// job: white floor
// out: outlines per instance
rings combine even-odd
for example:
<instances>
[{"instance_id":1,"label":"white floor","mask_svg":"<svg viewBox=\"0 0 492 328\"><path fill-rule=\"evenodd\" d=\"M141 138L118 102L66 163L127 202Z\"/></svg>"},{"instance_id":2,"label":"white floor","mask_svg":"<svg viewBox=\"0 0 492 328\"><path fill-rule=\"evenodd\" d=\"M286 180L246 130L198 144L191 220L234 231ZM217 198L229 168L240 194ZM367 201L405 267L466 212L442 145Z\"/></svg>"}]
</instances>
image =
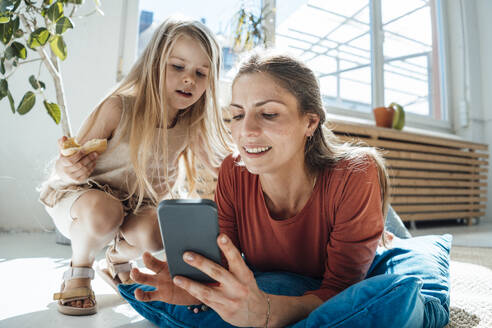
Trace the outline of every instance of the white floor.
<instances>
[{"instance_id":1,"label":"white floor","mask_svg":"<svg viewBox=\"0 0 492 328\"><path fill-rule=\"evenodd\" d=\"M62 275L68 265L71 252L70 247L56 244L54 233L16 233L10 234L0 233L0 327L68 327L72 328L107 327L156 327L143 318L97 275L93 282L93 286L100 311L96 315L81 317L73 317L60 314L56 309L56 303L52 299L52 294L59 291Z\"/></svg>"},{"instance_id":2,"label":"white floor","mask_svg":"<svg viewBox=\"0 0 492 328\"><path fill-rule=\"evenodd\" d=\"M84 317L72 317L59 314L56 309L56 303L52 300L52 294L58 291L60 286L62 273L67 267L71 253L70 247L56 244L54 233L0 233L0 327L68 327L72 328L109 327L155 327L138 314L100 278L96 275L93 285L99 307L99 311L96 315ZM421 228L410 231L414 236L432 234L452 233L454 237L453 245L465 246L492 247L492 223L482 222L478 225L468 226L456 226Z\"/></svg>"},{"instance_id":3,"label":"white floor","mask_svg":"<svg viewBox=\"0 0 492 328\"><path fill-rule=\"evenodd\" d=\"M474 224L470 226L452 223L445 224L442 226L437 226L437 223L432 225L427 224L424 228L419 223L416 230L411 228L410 232L413 236L417 236L431 234L440 234L449 233L453 235L453 245L456 246L481 247L492 247L492 221L482 221L478 224Z\"/></svg>"}]
</instances>

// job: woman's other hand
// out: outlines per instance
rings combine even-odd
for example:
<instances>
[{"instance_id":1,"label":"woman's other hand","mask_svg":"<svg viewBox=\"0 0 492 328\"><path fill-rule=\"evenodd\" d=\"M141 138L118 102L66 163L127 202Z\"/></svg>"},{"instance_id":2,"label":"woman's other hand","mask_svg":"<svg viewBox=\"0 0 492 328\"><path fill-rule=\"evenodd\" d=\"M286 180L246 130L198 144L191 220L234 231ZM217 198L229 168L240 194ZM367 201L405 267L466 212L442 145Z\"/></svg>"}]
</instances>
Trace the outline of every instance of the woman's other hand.
<instances>
[{"instance_id":1,"label":"woman's other hand","mask_svg":"<svg viewBox=\"0 0 492 328\"><path fill-rule=\"evenodd\" d=\"M225 234L220 234L217 240L219 246L228 262L229 270L210 260L198 254L190 252L185 252L183 256L184 261L194 267L202 271L219 283L218 285L214 284L207 285L179 276L174 277L173 282L201 302L214 309L224 320L233 325L240 326L264 326L269 305L265 294L259 289L252 271L249 268L244 261L239 251Z\"/></svg>"},{"instance_id":2,"label":"woman's other hand","mask_svg":"<svg viewBox=\"0 0 492 328\"><path fill-rule=\"evenodd\" d=\"M81 183L85 181L89 178L93 171L95 167L98 154L94 152L87 154L81 149L72 155L68 156L64 156L60 153L59 157L56 163L56 170L59 176L65 179L72 180L76 182ZM64 136L58 140L59 150L63 149L63 144L68 138Z\"/></svg>"},{"instance_id":3,"label":"woman's other hand","mask_svg":"<svg viewBox=\"0 0 492 328\"><path fill-rule=\"evenodd\" d=\"M151 301L162 301L170 304L185 305L197 304L200 302L184 290L176 286L172 281L168 267L167 262L161 261L154 257L148 252L143 253L143 260L146 267L154 272L156 274L148 274L140 272L137 268L132 269L131 273L131 277L135 282L155 287L157 289L153 291L144 291L140 289L135 289L135 296L137 300L146 302Z\"/></svg>"}]
</instances>

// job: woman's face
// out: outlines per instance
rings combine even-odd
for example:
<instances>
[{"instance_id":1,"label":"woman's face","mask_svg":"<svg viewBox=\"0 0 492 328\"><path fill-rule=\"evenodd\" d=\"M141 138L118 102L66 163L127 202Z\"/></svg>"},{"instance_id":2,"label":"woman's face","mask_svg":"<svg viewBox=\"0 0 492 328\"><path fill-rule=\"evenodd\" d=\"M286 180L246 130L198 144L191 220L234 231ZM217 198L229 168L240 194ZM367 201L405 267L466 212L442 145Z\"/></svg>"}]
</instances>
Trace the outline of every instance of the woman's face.
<instances>
[{"instance_id":1,"label":"woman's face","mask_svg":"<svg viewBox=\"0 0 492 328\"><path fill-rule=\"evenodd\" d=\"M172 49L167 63L166 90L166 99L172 110L178 110L187 108L195 103L203 94L208 84L209 66L208 56L197 41L188 35L181 35Z\"/></svg>"},{"instance_id":2,"label":"woman's face","mask_svg":"<svg viewBox=\"0 0 492 328\"><path fill-rule=\"evenodd\" d=\"M307 136L312 135L319 120L315 114L300 115L297 99L290 92L283 88L271 77L265 73L252 73L243 75L236 80L232 88L231 113L232 118L231 125L232 136L238 148L243 161L250 172L255 174L290 173L294 167L302 167L304 160L304 149Z\"/></svg>"}]
</instances>

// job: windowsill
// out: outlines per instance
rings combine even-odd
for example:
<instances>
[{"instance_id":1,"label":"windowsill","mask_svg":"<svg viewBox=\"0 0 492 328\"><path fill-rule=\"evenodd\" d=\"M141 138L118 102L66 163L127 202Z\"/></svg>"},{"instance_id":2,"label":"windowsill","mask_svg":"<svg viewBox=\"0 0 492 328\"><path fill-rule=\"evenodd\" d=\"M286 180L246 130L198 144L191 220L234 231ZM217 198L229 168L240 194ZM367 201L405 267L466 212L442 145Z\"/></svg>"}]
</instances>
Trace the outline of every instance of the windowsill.
<instances>
[{"instance_id":1,"label":"windowsill","mask_svg":"<svg viewBox=\"0 0 492 328\"><path fill-rule=\"evenodd\" d=\"M454 134L445 132L437 131L432 131L428 129L412 127L405 126L401 132L412 133L421 135L425 135L442 138L463 141L468 141ZM331 122L351 123L365 125L372 127L375 127L375 121L367 119L358 117L344 115L340 115L331 113L326 113L326 121Z\"/></svg>"}]
</instances>

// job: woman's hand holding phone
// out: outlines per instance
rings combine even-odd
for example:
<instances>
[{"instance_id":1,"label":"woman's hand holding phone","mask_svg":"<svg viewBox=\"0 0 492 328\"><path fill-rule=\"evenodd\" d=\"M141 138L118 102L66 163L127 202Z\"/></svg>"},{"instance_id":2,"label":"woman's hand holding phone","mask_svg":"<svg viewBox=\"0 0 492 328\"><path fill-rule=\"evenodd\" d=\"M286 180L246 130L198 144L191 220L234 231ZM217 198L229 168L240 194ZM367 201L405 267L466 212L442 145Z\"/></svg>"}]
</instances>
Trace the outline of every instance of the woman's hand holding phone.
<instances>
[{"instance_id":1,"label":"woman's hand holding phone","mask_svg":"<svg viewBox=\"0 0 492 328\"><path fill-rule=\"evenodd\" d=\"M158 260L148 253L144 254L144 264L157 274L153 275L148 275L141 273L135 268L132 272L132 277L136 282L153 286L157 288L155 291L145 292L139 289L135 291L136 298L141 301L151 301L160 300L168 303L185 305L203 303L213 309L227 322L237 326L264 326L267 310L269 306L266 296L258 287L253 273L245 263L239 251L224 233L218 236L217 242L228 263L229 270L214 262L198 254L191 252L184 252L183 257L185 262L205 273L220 284L203 284L181 276L175 276L172 280L166 263ZM190 302L193 298L194 302Z\"/></svg>"},{"instance_id":2,"label":"woman's hand holding phone","mask_svg":"<svg viewBox=\"0 0 492 328\"><path fill-rule=\"evenodd\" d=\"M64 147L63 143L67 140L66 135L58 140L58 143L60 150L60 155L56 163L56 170L58 174L61 178L72 180L79 183L84 182L92 173L95 167L97 156L98 158L98 153L96 152L87 153L82 149L69 156L64 156L61 151Z\"/></svg>"}]
</instances>

